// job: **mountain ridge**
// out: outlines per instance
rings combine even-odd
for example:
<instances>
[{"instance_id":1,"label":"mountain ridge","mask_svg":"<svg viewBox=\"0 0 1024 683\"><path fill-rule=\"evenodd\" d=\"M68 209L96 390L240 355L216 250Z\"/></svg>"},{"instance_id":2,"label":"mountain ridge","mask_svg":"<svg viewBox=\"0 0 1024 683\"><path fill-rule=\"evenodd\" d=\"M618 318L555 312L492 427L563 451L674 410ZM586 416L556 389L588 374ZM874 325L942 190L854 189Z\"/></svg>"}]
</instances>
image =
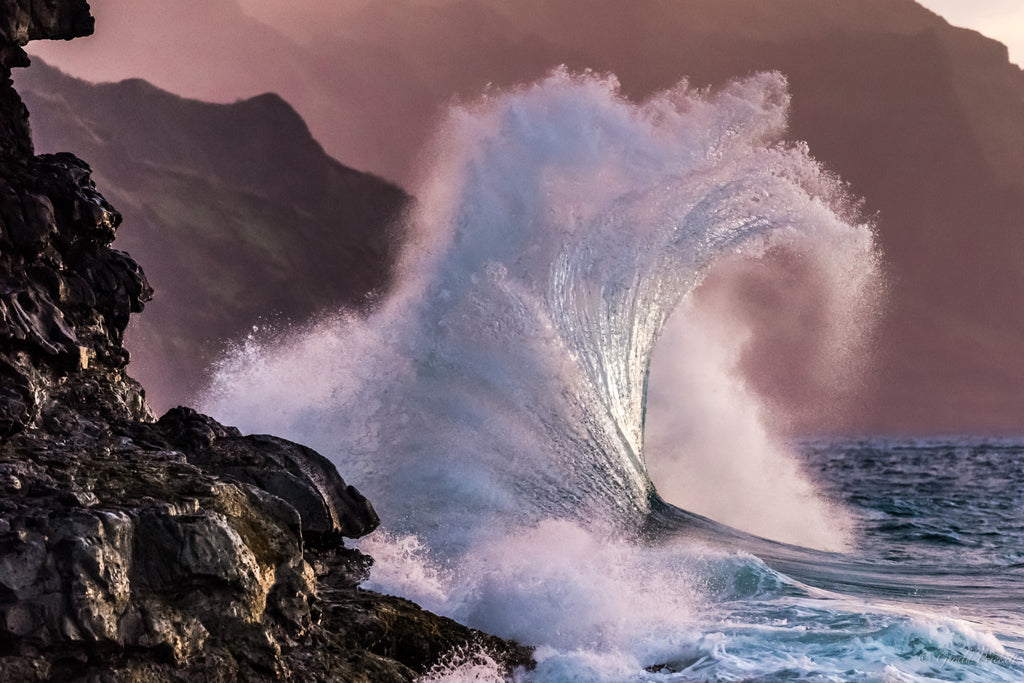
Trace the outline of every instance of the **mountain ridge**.
<instances>
[{"instance_id":1,"label":"mountain ridge","mask_svg":"<svg viewBox=\"0 0 1024 683\"><path fill-rule=\"evenodd\" d=\"M410 199L402 190L376 177L353 170L325 154L295 110L276 94L267 93L224 106L177 97L139 79L95 86L67 76L39 60L17 80L33 117L33 126L41 149L65 149L91 160L95 178L120 208L130 229L120 232L117 245L141 261L158 293L144 317L134 320L126 343L134 352L133 371L162 410L185 402L206 383L206 369L229 341L241 339L256 327L302 321L321 312L365 310L389 289L393 264L403 241L400 217Z\"/></svg>"},{"instance_id":2,"label":"mountain ridge","mask_svg":"<svg viewBox=\"0 0 1024 683\"><path fill-rule=\"evenodd\" d=\"M840 413L809 416L799 430L896 433L1021 432L1024 401L1024 359L1017 340L1024 334L1024 313L1012 304L1024 287L1024 253L1020 246L1024 209L1024 71L1008 61L1006 47L969 29L957 28L911 0L840 1L646 0L641 6L620 0L593 0L584 13L570 2L394 2L331 7L320 16L304 15L302 4L288 7L289 34L316 36L305 43L283 36L273 49L291 50L261 83L293 102L331 153L358 166L410 184L422 170L421 147L449 100L473 98L489 83L496 89L530 81L557 64L616 73L627 96L641 98L686 76L694 87L711 87L758 70L779 70L788 77L792 95L791 138L808 141L812 155L848 182L875 221L891 285L867 389ZM780 391L771 370L755 359L786 353L785 349L753 349L749 355L749 379L760 390L793 410L803 394ZM239 61L211 79L186 79L178 69L168 81L214 94L219 84L236 89L253 77ZM219 4L209 2L187 25L211 39L206 49L228 53L228 46L213 45ZM255 50L255 40L231 31L240 42L231 50ZM133 5L141 22L153 11L146 1ZM140 68L159 80L159 65L143 63ZM244 2L240 6L260 17L268 17Z\"/></svg>"}]
</instances>

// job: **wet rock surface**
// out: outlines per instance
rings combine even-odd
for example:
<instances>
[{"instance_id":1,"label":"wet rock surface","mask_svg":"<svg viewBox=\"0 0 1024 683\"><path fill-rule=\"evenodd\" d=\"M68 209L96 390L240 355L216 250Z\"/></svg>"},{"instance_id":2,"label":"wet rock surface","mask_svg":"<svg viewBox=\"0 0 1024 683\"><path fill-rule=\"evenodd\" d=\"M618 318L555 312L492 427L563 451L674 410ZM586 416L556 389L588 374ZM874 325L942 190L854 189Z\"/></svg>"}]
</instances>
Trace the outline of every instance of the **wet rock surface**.
<instances>
[{"instance_id":1,"label":"wet rock surface","mask_svg":"<svg viewBox=\"0 0 1024 683\"><path fill-rule=\"evenodd\" d=\"M303 531L308 542L327 547L343 537L358 538L374 530L380 521L368 500L353 486L346 484L332 463L311 449L289 441L268 435L242 436L235 428L224 428L211 418L187 408L178 407L159 418L158 426L175 444L189 452L188 461L210 472L252 485L285 499L299 512L303 521Z\"/></svg>"},{"instance_id":2,"label":"wet rock surface","mask_svg":"<svg viewBox=\"0 0 1024 683\"><path fill-rule=\"evenodd\" d=\"M129 358L122 344L126 324L153 294L141 269L127 254L109 249L121 217L95 189L87 164L68 154L33 156L26 111L10 83L10 67L23 65L21 47L29 38L70 38L92 31L86 2L0 0L0 325L0 681L255 681L411 681L454 652L484 648L510 667L530 664L530 651L423 611L409 602L359 589L373 560L343 543L370 532L380 523L371 504L320 455L300 445L270 436L246 436L190 409L177 408L155 421L141 387L125 373Z\"/></svg>"},{"instance_id":3,"label":"wet rock surface","mask_svg":"<svg viewBox=\"0 0 1024 683\"><path fill-rule=\"evenodd\" d=\"M0 444L0 679L7 681L67 680L196 680L409 681L417 678L455 651L484 649L513 666L530 663L530 651L424 611L407 601L359 589L373 559L343 545L343 536L366 533L378 524L372 506L311 450L273 437L244 437L206 417L180 408L158 422L123 422L50 434L27 429Z\"/></svg>"}]
</instances>

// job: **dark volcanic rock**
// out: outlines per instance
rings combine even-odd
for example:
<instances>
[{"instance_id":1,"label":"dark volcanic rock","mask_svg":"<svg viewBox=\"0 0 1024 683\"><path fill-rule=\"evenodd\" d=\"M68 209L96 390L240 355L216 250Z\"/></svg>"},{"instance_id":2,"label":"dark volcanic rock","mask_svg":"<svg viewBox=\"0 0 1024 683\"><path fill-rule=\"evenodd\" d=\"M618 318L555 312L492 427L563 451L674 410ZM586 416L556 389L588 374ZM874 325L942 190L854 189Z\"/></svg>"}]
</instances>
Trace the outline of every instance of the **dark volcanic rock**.
<instances>
[{"instance_id":1,"label":"dark volcanic rock","mask_svg":"<svg viewBox=\"0 0 1024 683\"><path fill-rule=\"evenodd\" d=\"M256 486L288 501L301 514L303 531L308 541L325 547L343 537L358 538L374 530L380 521L370 502L352 486L347 485L329 461L311 449L276 437L265 435L242 436L235 428L225 428L210 418L187 408L178 407L165 414L158 423L172 443L189 450L189 461L217 474Z\"/></svg>"},{"instance_id":2,"label":"dark volcanic rock","mask_svg":"<svg viewBox=\"0 0 1024 683\"><path fill-rule=\"evenodd\" d=\"M92 30L85 2L0 0L0 357L0 681L412 681L453 650L484 648L512 666L530 664L530 651L420 610L410 603L357 588L373 560L344 546L343 538L367 534L380 522L370 504L326 459L306 447L269 436L246 436L190 409L177 408L155 422L141 387L124 372L129 358L121 342L131 314L140 311L152 292L141 269L127 254L109 248L122 218L95 189L88 166L70 154L34 156L24 107L10 84L9 67L23 64L19 45L35 37L69 37Z\"/></svg>"},{"instance_id":3,"label":"dark volcanic rock","mask_svg":"<svg viewBox=\"0 0 1024 683\"><path fill-rule=\"evenodd\" d=\"M282 622L295 637L311 627L309 599L315 594L313 572L303 557L298 515L289 505L259 489L222 481L189 465L179 452L139 448L130 437L114 434L94 440L76 440L74 452L57 442L22 435L4 444L0 459L6 489L2 508L0 576L1 671L13 681L12 672L30 665L43 680L60 672L77 673L88 668L103 668L105 658L136 650L140 659L186 666L207 658L219 648L235 648L224 654L266 673L279 673L279 645L263 631Z\"/></svg>"},{"instance_id":4,"label":"dark volcanic rock","mask_svg":"<svg viewBox=\"0 0 1024 683\"><path fill-rule=\"evenodd\" d=\"M78 0L61 3L45 0L3 0L0 4L0 90L0 111L4 112L0 126L0 156L25 158L32 155L32 145L29 133L27 114L20 98L10 85L10 68L28 66L29 58L22 48L29 40L42 39L69 39L93 33L93 19L90 14L88 3L84 0Z\"/></svg>"},{"instance_id":5,"label":"dark volcanic rock","mask_svg":"<svg viewBox=\"0 0 1024 683\"><path fill-rule=\"evenodd\" d=\"M29 40L48 39L70 39L90 35L94 28L94 22L87 0L4 0L0 10L0 39L3 43L2 49L6 50L25 45Z\"/></svg>"},{"instance_id":6,"label":"dark volcanic rock","mask_svg":"<svg viewBox=\"0 0 1024 683\"><path fill-rule=\"evenodd\" d=\"M74 402L85 412L107 418L138 419L149 416L140 387L123 372L129 357L121 342L131 313L140 311L153 294L140 267L127 255L109 248L121 217L95 189L87 164L68 154L25 156L32 144L18 140L2 146L10 152L0 170L0 342L6 352L0 360L0 373L8 379L0 396L0 436L8 435L46 419L49 404ZM8 85L3 100L18 97Z\"/></svg>"},{"instance_id":7,"label":"dark volcanic rock","mask_svg":"<svg viewBox=\"0 0 1024 683\"><path fill-rule=\"evenodd\" d=\"M11 84L10 67L26 64L21 45L38 38L71 38L93 32L87 2L3 1L0 5L0 102L4 105L0 133L0 347L0 375L5 379L0 394L0 438L30 427L60 423L70 415L64 408L77 413L76 420L143 419L149 416L141 388L123 372L129 358L121 343L131 313L140 311L152 292L140 268L125 254L109 249L121 217L94 188L88 165L67 153L34 157L26 110Z\"/></svg>"},{"instance_id":8,"label":"dark volcanic rock","mask_svg":"<svg viewBox=\"0 0 1024 683\"><path fill-rule=\"evenodd\" d=\"M342 545L341 535L360 534L377 523L371 506L315 452L273 437L244 437L206 417L178 408L156 423L122 422L90 434L77 429L56 435L23 431L0 446L0 680L26 681L107 676L104 680L185 681L192 680L411 681L456 650L485 650L511 665L529 665L530 651L423 611L410 602L357 588L373 560Z\"/></svg>"}]
</instances>

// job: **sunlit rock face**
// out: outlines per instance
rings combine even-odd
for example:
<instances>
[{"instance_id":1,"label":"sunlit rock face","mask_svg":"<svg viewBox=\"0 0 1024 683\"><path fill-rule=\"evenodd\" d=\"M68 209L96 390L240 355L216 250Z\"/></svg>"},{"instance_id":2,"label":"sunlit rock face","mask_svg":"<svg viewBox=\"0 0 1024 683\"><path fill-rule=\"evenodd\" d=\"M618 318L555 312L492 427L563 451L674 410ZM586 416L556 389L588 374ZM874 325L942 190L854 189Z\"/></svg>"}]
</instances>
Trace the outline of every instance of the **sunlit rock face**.
<instances>
[{"instance_id":1,"label":"sunlit rock face","mask_svg":"<svg viewBox=\"0 0 1024 683\"><path fill-rule=\"evenodd\" d=\"M48 679L66 668L126 673L153 663L185 667L201 678L229 663L254 678L283 675L293 667L279 639L309 639L316 630L318 580L328 576L342 590L353 590L369 560L343 547L342 537L365 534L379 523L371 506L313 451L270 437L247 437L187 409L175 409L158 422L93 423L52 434L27 430L0 445L0 549L0 639L9 646L8 656L0 657L0 675L6 680ZM249 482L256 479L267 480L264 487ZM123 662L127 650L136 655Z\"/></svg>"}]
</instances>

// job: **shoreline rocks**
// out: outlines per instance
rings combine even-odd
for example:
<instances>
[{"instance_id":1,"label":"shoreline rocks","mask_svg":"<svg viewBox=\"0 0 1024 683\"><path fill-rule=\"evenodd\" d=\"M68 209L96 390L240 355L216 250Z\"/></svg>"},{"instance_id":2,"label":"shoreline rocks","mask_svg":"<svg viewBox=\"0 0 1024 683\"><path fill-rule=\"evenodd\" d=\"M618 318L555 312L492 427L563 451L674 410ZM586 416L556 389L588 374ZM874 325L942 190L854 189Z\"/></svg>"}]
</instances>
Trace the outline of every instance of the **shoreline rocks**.
<instances>
[{"instance_id":1,"label":"shoreline rocks","mask_svg":"<svg viewBox=\"0 0 1024 683\"><path fill-rule=\"evenodd\" d=\"M482 648L511 667L531 664L530 650L478 632L422 610L408 601L359 589L373 559L344 545L343 538L365 534L379 523L371 505L314 451L275 437L241 435L192 410L176 409L157 422L115 423L93 433L76 429L54 435L28 430L0 443L0 675L5 681L82 680L135 680L144 670L146 681L217 680L412 681L459 648Z\"/></svg>"}]
</instances>

